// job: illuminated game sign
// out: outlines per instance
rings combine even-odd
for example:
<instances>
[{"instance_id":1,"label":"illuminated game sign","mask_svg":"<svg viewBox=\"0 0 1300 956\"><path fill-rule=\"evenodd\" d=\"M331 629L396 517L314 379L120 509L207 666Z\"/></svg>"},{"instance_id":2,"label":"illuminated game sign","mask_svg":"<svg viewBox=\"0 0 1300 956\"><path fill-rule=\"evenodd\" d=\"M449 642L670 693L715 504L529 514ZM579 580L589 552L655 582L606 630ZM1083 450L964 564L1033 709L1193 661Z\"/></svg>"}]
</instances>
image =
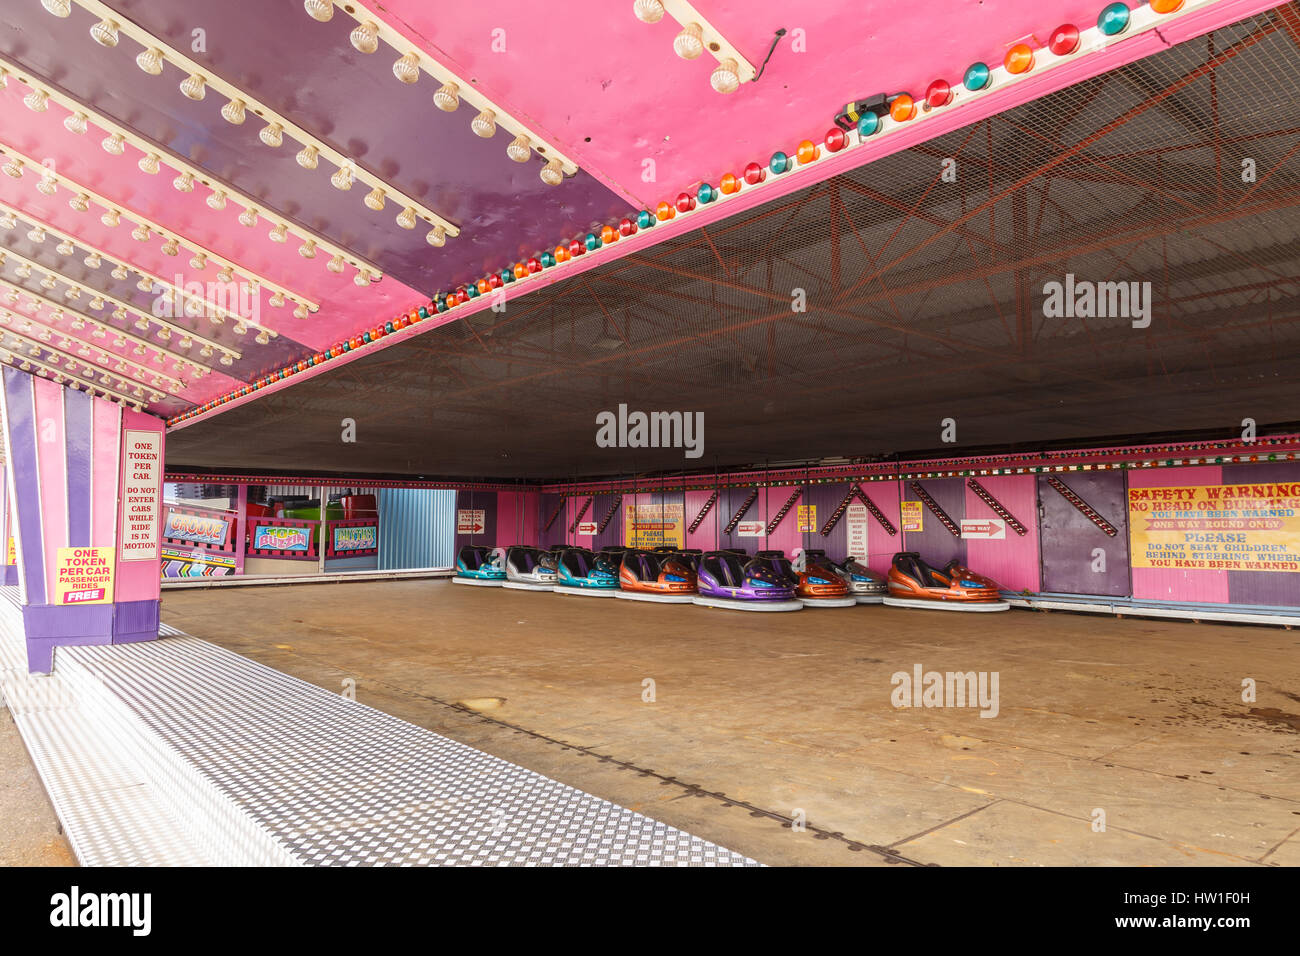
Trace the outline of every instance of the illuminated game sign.
<instances>
[{"instance_id":1,"label":"illuminated game sign","mask_svg":"<svg viewBox=\"0 0 1300 956\"><path fill-rule=\"evenodd\" d=\"M923 532L923 507L922 502L905 500L900 503L900 511L902 528L903 532Z\"/></svg>"},{"instance_id":2,"label":"illuminated game sign","mask_svg":"<svg viewBox=\"0 0 1300 956\"><path fill-rule=\"evenodd\" d=\"M253 535L253 548L260 551L266 550L307 552L310 548L311 533L308 528L255 525Z\"/></svg>"},{"instance_id":3,"label":"illuminated game sign","mask_svg":"<svg viewBox=\"0 0 1300 956\"><path fill-rule=\"evenodd\" d=\"M353 527L332 527L333 543L333 551L337 554L342 554L365 551L367 552L377 550L377 527L373 525Z\"/></svg>"},{"instance_id":4,"label":"illuminated game sign","mask_svg":"<svg viewBox=\"0 0 1300 956\"><path fill-rule=\"evenodd\" d=\"M169 506L166 517L162 537L173 541L220 546L225 543L230 523L227 518L220 516L202 516L177 510Z\"/></svg>"}]
</instances>

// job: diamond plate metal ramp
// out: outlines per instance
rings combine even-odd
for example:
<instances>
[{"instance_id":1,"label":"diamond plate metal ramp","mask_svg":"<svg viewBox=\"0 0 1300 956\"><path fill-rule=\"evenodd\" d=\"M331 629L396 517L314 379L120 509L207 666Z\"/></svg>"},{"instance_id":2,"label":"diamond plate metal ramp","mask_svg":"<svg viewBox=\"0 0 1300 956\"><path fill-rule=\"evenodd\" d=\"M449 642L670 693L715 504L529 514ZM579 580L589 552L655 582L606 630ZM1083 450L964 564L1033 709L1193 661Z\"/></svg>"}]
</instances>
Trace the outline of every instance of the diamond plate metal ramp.
<instances>
[{"instance_id":1,"label":"diamond plate metal ramp","mask_svg":"<svg viewBox=\"0 0 1300 956\"><path fill-rule=\"evenodd\" d=\"M142 741L131 726L106 723L96 707L88 705L61 674L28 675L20 618L12 602L0 599L0 690L77 859L84 866L209 865L220 861L203 850L180 815L144 771Z\"/></svg>"},{"instance_id":2,"label":"diamond plate metal ramp","mask_svg":"<svg viewBox=\"0 0 1300 956\"><path fill-rule=\"evenodd\" d=\"M142 644L59 648L54 669L105 727L134 726L147 744L139 755L145 775L187 825L202 854L222 863L328 865L625 865L680 866L758 865L745 857L624 808L191 637L181 636Z\"/></svg>"}]
</instances>

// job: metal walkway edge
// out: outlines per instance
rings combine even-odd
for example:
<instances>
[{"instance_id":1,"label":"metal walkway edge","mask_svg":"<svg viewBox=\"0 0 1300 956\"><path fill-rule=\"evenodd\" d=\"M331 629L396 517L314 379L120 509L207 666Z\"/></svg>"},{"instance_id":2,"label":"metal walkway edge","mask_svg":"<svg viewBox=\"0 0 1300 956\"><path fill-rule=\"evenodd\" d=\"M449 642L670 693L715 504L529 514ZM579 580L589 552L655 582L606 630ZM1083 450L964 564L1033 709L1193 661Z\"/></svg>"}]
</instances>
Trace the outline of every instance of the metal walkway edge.
<instances>
[{"instance_id":1,"label":"metal walkway edge","mask_svg":"<svg viewBox=\"0 0 1300 956\"><path fill-rule=\"evenodd\" d=\"M388 865L545 865L754 866L755 861L632 811L183 634L141 644L59 648L51 677L28 677L14 632L11 600L0 600L0 684L75 851L83 864ZM39 707L36 698L57 691L58 706Z\"/></svg>"}]
</instances>

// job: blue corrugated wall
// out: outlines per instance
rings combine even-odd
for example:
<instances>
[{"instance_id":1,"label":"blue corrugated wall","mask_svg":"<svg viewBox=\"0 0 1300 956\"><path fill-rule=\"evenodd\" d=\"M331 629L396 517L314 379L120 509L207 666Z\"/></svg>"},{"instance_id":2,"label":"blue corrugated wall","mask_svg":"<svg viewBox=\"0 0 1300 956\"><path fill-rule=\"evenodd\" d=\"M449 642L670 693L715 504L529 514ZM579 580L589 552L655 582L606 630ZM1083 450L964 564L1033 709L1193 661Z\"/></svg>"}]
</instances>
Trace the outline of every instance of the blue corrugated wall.
<instances>
[{"instance_id":1,"label":"blue corrugated wall","mask_svg":"<svg viewBox=\"0 0 1300 956\"><path fill-rule=\"evenodd\" d=\"M414 489L379 489L375 491L379 515L379 570L393 570L415 568L448 567L452 566L456 494L454 490Z\"/></svg>"}]
</instances>

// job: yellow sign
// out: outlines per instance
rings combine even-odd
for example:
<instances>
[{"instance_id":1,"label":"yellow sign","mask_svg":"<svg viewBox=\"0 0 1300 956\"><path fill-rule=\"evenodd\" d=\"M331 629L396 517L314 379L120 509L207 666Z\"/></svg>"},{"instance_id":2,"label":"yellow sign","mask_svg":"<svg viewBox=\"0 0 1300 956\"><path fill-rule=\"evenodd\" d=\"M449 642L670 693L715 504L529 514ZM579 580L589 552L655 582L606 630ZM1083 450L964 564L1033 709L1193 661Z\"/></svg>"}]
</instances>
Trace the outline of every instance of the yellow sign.
<instances>
[{"instance_id":1,"label":"yellow sign","mask_svg":"<svg viewBox=\"0 0 1300 956\"><path fill-rule=\"evenodd\" d=\"M6 565L16 565L16 551L15 540L13 536L9 536L8 541Z\"/></svg>"},{"instance_id":2,"label":"yellow sign","mask_svg":"<svg viewBox=\"0 0 1300 956\"><path fill-rule=\"evenodd\" d=\"M625 539L629 547L649 549L661 546L685 547L685 541L683 507L681 503L627 505L625 511Z\"/></svg>"},{"instance_id":3,"label":"yellow sign","mask_svg":"<svg viewBox=\"0 0 1300 956\"><path fill-rule=\"evenodd\" d=\"M113 550L108 548L57 548L55 603L61 605L104 604L113 602L114 557Z\"/></svg>"},{"instance_id":4,"label":"yellow sign","mask_svg":"<svg viewBox=\"0 0 1300 956\"><path fill-rule=\"evenodd\" d=\"M900 513L902 529L905 532L923 532L923 502L903 500L900 504Z\"/></svg>"},{"instance_id":5,"label":"yellow sign","mask_svg":"<svg viewBox=\"0 0 1300 956\"><path fill-rule=\"evenodd\" d=\"M1243 485L1219 485L1129 489L1128 496L1132 568L1187 570L1300 572L1300 481Z\"/></svg>"},{"instance_id":6,"label":"yellow sign","mask_svg":"<svg viewBox=\"0 0 1300 956\"><path fill-rule=\"evenodd\" d=\"M817 524L817 507L814 503L807 505L799 505L797 511L798 529L799 533L808 533L820 530Z\"/></svg>"}]
</instances>

